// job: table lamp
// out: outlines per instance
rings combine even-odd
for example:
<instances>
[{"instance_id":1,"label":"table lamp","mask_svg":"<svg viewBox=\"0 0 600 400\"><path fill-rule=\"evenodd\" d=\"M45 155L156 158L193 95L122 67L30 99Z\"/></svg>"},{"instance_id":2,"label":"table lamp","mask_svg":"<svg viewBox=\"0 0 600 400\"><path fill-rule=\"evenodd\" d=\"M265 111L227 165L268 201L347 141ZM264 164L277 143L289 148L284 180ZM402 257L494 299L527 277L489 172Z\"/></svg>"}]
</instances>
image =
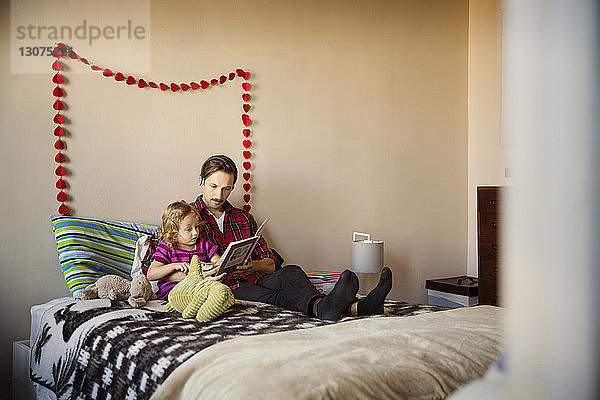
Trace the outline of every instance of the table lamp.
<instances>
[{"instance_id":1,"label":"table lamp","mask_svg":"<svg viewBox=\"0 0 600 400\"><path fill-rule=\"evenodd\" d=\"M377 240L371 240L371 236L369 233L353 232L352 253L352 271L359 273L380 273L383 267L384 243L385 242ZM366 237L366 240L357 240L358 236Z\"/></svg>"}]
</instances>

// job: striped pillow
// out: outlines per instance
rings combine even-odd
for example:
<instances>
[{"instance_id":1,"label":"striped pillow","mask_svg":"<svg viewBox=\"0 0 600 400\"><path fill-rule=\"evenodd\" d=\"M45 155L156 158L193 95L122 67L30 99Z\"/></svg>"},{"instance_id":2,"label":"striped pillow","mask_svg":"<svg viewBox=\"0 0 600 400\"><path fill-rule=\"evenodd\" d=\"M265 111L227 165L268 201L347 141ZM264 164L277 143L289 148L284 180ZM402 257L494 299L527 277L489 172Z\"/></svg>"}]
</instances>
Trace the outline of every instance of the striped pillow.
<instances>
[{"instance_id":1,"label":"striped pillow","mask_svg":"<svg viewBox=\"0 0 600 400\"><path fill-rule=\"evenodd\" d=\"M130 271L134 256L136 242L138 238L146 234L153 233L157 227L153 225L88 218L57 215L51 215L51 222L57 245L59 262L68 287L74 297L77 297L77 291L93 283L103 275L112 274L121 276L131 280Z\"/></svg>"}]
</instances>

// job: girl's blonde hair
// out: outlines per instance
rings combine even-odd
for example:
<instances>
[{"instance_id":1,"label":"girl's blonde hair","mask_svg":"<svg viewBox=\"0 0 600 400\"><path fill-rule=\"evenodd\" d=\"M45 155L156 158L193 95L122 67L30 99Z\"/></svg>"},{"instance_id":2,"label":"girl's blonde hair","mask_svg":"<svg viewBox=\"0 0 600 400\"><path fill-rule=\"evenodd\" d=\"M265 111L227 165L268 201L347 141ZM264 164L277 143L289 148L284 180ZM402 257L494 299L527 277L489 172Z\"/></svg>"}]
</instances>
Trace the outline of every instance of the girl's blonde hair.
<instances>
[{"instance_id":1,"label":"girl's blonde hair","mask_svg":"<svg viewBox=\"0 0 600 400\"><path fill-rule=\"evenodd\" d=\"M180 226L182 220L190 214L197 216L200 224L204 224L205 222L195 207L182 200L182 201L173 202L167 206L162 216L161 224L157 231L157 235L158 239L172 246L177 244L176 239Z\"/></svg>"}]
</instances>

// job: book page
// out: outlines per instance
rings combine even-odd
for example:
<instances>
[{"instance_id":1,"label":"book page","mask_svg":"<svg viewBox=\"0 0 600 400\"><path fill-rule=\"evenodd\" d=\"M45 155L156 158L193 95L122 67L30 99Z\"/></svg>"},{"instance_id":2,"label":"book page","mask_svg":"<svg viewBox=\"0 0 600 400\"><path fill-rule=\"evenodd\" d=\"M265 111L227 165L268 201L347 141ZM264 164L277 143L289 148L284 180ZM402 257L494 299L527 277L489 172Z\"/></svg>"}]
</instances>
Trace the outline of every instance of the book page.
<instances>
[{"instance_id":1,"label":"book page","mask_svg":"<svg viewBox=\"0 0 600 400\"><path fill-rule=\"evenodd\" d=\"M229 243L228 247L221 257L220 262L221 267L217 273L218 275L224 272L233 272L236 268L238 266L243 264L247 256L260 237L251 237L251 238Z\"/></svg>"},{"instance_id":2,"label":"book page","mask_svg":"<svg viewBox=\"0 0 600 400\"><path fill-rule=\"evenodd\" d=\"M268 219L267 217L257 230L255 235L253 237L233 242L230 242L227 248L221 257L220 262L221 267L217 273L217 276L224 272L230 273L235 271L236 267L243 264L248 260L249 260L253 251L261 237L261 234Z\"/></svg>"}]
</instances>

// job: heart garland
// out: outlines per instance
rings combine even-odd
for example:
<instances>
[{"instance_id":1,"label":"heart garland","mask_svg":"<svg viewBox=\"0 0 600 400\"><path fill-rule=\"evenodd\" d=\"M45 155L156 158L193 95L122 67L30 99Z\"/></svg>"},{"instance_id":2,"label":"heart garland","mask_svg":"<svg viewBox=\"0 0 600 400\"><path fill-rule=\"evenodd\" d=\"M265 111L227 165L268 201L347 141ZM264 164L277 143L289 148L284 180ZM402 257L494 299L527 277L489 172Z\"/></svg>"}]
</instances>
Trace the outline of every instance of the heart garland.
<instances>
[{"instance_id":1,"label":"heart garland","mask_svg":"<svg viewBox=\"0 0 600 400\"><path fill-rule=\"evenodd\" d=\"M212 86L222 85L237 78L245 80L241 86L243 91L242 98L243 102L242 107L241 121L243 125L242 155L244 159L243 166L245 171L242 176L245 182L243 186L246 193L243 196L244 202L243 209L247 212L251 210L250 201L250 177L251 159L253 155L249 149L253 145L250 139L251 131L248 127L253 123L248 114L251 108L250 102L251 98L250 91L251 85L248 81L251 75L248 71L238 68L233 72L221 75L217 78L203 79L198 83L193 81L188 83L169 83L149 81L103 67L92 64L85 58L81 57L63 43L57 43L52 52L52 56L57 59L50 65L53 72L52 82L57 85L52 89L52 95L56 98L52 108L57 112L52 121L56 124L52 134L58 138L54 143L54 147L58 152L55 157L55 161L58 165L54 173L59 178L55 185L59 192L56 197L60 205L57 212L62 215L70 215L71 210L65 204L70 198L64 190L68 186L64 178L69 174L63 164L68 161L63 152L66 147L64 139L67 132L64 126L66 120L61 112L65 109L65 105L62 100L65 96L64 88L60 86L64 83L64 66L60 59L64 57L79 61L107 78L111 78L128 86L146 90L151 89L159 89L165 92L186 92L190 90L195 91L201 89L205 90Z\"/></svg>"},{"instance_id":2,"label":"heart garland","mask_svg":"<svg viewBox=\"0 0 600 400\"><path fill-rule=\"evenodd\" d=\"M52 94L56 99L53 105L53 109L57 111L56 115L53 117L53 121L56 125L52 134L57 137L54 147L58 152L55 156L55 161L58 165L55 171L55 175L59 177L55 185L59 191L56 198L60 205L57 211L63 215L70 215L70 208L63 203L69 199L67 195L64 191L68 186L63 178L66 174L66 170L62 164L67 160L62 151L65 149L65 142L62 140L65 134L63 126L65 120L61 112L64 108L64 104L60 99L64 97L64 91L60 86L64 81L61 71L63 70L63 66L59 59L62 54L66 51L66 46L61 43L56 46L52 53L56 59L52 64L52 70L57 72L53 75L52 82L57 86L53 89Z\"/></svg>"}]
</instances>

